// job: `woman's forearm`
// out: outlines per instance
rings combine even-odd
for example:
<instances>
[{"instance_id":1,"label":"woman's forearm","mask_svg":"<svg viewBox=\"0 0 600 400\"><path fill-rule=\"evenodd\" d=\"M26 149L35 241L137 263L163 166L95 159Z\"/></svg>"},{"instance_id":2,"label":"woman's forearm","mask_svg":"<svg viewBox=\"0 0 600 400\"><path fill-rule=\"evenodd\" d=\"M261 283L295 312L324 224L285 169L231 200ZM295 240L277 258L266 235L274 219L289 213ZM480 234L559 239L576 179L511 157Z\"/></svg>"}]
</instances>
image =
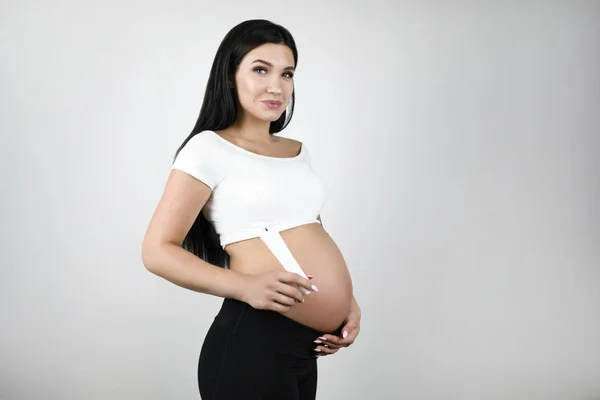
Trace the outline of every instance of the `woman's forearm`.
<instances>
[{"instance_id":1,"label":"woman's forearm","mask_svg":"<svg viewBox=\"0 0 600 400\"><path fill-rule=\"evenodd\" d=\"M213 265L201 259L190 252L175 244L152 245L148 244L142 248L142 257L143 263L147 270L179 286L195 291L221 297L233 298L243 301L245 284L249 276Z\"/></svg>"}]
</instances>

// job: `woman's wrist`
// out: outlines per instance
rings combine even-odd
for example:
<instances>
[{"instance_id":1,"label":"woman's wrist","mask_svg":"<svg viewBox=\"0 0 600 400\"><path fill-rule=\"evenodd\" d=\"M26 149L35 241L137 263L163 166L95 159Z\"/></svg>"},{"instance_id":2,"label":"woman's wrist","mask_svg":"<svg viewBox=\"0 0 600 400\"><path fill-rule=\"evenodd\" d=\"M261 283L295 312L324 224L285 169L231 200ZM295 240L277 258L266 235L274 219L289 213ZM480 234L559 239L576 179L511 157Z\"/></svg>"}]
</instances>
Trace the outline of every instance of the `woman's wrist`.
<instances>
[{"instance_id":1,"label":"woman's wrist","mask_svg":"<svg viewBox=\"0 0 600 400\"><path fill-rule=\"evenodd\" d=\"M224 269L225 280L227 281L227 295L222 297L227 297L235 299L246 303L246 290L249 276L229 269Z\"/></svg>"},{"instance_id":2,"label":"woman's wrist","mask_svg":"<svg viewBox=\"0 0 600 400\"><path fill-rule=\"evenodd\" d=\"M232 270L219 267L214 267L214 274L211 278L210 291L205 292L224 298L229 298L244 301L245 297L248 276Z\"/></svg>"}]
</instances>

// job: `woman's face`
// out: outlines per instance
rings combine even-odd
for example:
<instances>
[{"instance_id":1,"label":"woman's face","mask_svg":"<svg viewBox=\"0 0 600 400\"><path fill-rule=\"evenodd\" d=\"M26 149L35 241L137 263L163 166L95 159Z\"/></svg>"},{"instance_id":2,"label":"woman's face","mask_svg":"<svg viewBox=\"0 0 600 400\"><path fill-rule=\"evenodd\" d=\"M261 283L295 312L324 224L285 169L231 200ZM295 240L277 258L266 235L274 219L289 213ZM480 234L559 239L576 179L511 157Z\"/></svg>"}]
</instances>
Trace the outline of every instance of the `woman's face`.
<instances>
[{"instance_id":1,"label":"woman's face","mask_svg":"<svg viewBox=\"0 0 600 400\"><path fill-rule=\"evenodd\" d=\"M285 111L294 88L293 78L294 70L294 59L292 51L286 45L267 43L253 49L244 57L235 74L235 85L240 104L246 118L250 115L258 119L266 121L275 121L280 118L281 114ZM264 103L269 100L275 103Z\"/></svg>"}]
</instances>

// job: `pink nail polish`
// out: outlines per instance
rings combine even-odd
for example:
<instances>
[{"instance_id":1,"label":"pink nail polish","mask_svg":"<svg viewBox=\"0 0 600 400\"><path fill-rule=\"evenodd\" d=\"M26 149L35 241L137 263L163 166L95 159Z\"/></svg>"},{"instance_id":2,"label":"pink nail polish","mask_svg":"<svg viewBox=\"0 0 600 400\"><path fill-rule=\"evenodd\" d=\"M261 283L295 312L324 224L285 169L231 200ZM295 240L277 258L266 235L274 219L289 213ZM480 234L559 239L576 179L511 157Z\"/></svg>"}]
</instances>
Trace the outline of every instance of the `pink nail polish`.
<instances>
[{"instance_id":1,"label":"pink nail polish","mask_svg":"<svg viewBox=\"0 0 600 400\"><path fill-rule=\"evenodd\" d=\"M314 285L311 286L314 291L317 292L318 292L318 288Z\"/></svg>"},{"instance_id":2,"label":"pink nail polish","mask_svg":"<svg viewBox=\"0 0 600 400\"><path fill-rule=\"evenodd\" d=\"M343 334L343 338L346 338L348 335L347 331L344 331Z\"/></svg>"},{"instance_id":3,"label":"pink nail polish","mask_svg":"<svg viewBox=\"0 0 600 400\"><path fill-rule=\"evenodd\" d=\"M318 339L313 342L315 343L322 343L320 339L319 341Z\"/></svg>"},{"instance_id":4,"label":"pink nail polish","mask_svg":"<svg viewBox=\"0 0 600 400\"><path fill-rule=\"evenodd\" d=\"M316 352L320 352L322 350L318 349L315 349Z\"/></svg>"},{"instance_id":5,"label":"pink nail polish","mask_svg":"<svg viewBox=\"0 0 600 400\"><path fill-rule=\"evenodd\" d=\"M325 341L328 339L324 337L319 337L318 339Z\"/></svg>"}]
</instances>

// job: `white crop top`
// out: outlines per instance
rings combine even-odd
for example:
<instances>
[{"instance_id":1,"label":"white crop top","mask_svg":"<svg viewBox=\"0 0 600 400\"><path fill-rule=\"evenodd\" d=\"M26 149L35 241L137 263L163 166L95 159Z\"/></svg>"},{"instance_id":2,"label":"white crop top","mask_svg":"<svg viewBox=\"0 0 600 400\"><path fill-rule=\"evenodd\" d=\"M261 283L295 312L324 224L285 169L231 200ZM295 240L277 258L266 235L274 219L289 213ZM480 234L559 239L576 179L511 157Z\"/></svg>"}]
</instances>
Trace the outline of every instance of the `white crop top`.
<instances>
[{"instance_id":1,"label":"white crop top","mask_svg":"<svg viewBox=\"0 0 600 400\"><path fill-rule=\"evenodd\" d=\"M298 156L290 158L271 157L257 154L244 149L223 138L213 131L206 130L193 136L180 151L172 167L188 174L203 182L212 189L212 194L202 211L207 220L212 223L219 237L222 248L231 243L261 236L267 231L276 232L309 223L320 223L318 218L325 201L325 191L322 182L312 169L310 155L304 143Z\"/></svg>"}]
</instances>

